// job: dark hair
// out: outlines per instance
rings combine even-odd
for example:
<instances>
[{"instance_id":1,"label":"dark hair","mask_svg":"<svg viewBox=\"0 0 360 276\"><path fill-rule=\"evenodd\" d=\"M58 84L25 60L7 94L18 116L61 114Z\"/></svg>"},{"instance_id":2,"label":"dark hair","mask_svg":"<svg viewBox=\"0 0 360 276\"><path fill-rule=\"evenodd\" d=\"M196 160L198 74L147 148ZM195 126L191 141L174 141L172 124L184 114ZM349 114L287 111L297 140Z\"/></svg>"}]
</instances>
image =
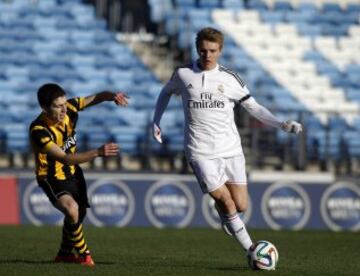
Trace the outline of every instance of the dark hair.
<instances>
[{"instance_id":1,"label":"dark hair","mask_svg":"<svg viewBox=\"0 0 360 276\"><path fill-rule=\"evenodd\" d=\"M38 90L37 94L38 98L38 101L41 107L49 107L56 98L67 95L66 94L66 93L62 87L57 84L53 83L49 83L42 85Z\"/></svg>"},{"instance_id":2,"label":"dark hair","mask_svg":"<svg viewBox=\"0 0 360 276\"><path fill-rule=\"evenodd\" d=\"M224 36L222 32L214 28L210 27L207 27L202 29L197 33L196 40L196 48L198 49L200 45L201 42L205 40L218 43L220 47L220 51L223 47L224 41Z\"/></svg>"}]
</instances>

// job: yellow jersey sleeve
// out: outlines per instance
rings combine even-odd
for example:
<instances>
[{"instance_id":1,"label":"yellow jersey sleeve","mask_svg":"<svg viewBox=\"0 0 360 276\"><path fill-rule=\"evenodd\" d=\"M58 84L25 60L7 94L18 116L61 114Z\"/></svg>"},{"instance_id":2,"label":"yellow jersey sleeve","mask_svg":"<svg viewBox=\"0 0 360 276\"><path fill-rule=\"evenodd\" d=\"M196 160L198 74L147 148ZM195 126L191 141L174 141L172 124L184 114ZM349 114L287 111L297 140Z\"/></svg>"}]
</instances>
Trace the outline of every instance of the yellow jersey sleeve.
<instances>
[{"instance_id":1,"label":"yellow jersey sleeve","mask_svg":"<svg viewBox=\"0 0 360 276\"><path fill-rule=\"evenodd\" d=\"M30 134L30 138L32 142L41 152L46 153L51 146L54 142L53 139L48 131L45 127L39 126L35 126L31 129Z\"/></svg>"},{"instance_id":2,"label":"yellow jersey sleeve","mask_svg":"<svg viewBox=\"0 0 360 276\"><path fill-rule=\"evenodd\" d=\"M85 107L85 98L83 97L76 97L78 98L73 98L68 100L67 103L67 108L76 113L79 111L82 111Z\"/></svg>"}]
</instances>

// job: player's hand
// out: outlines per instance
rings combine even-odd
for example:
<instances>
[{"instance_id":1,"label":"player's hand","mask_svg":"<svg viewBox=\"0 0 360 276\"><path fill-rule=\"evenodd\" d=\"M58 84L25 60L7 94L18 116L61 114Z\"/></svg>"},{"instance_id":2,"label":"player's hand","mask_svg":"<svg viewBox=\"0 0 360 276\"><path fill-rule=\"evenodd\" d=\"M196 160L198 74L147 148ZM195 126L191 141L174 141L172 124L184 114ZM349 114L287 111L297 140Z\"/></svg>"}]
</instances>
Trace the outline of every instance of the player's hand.
<instances>
[{"instance_id":1,"label":"player's hand","mask_svg":"<svg viewBox=\"0 0 360 276\"><path fill-rule=\"evenodd\" d=\"M123 106L127 106L128 105L128 101L129 97L127 94L120 92L116 93L115 94L114 100L115 104Z\"/></svg>"},{"instance_id":2,"label":"player's hand","mask_svg":"<svg viewBox=\"0 0 360 276\"><path fill-rule=\"evenodd\" d=\"M281 129L289 133L293 133L298 134L302 132L303 131L302 126L301 124L295 121L289 120L287 120L281 124Z\"/></svg>"},{"instance_id":3,"label":"player's hand","mask_svg":"<svg viewBox=\"0 0 360 276\"><path fill-rule=\"evenodd\" d=\"M160 127L156 124L154 122L153 127L153 135L156 140L160 143L162 143L162 140L161 136L162 136Z\"/></svg>"},{"instance_id":4,"label":"player's hand","mask_svg":"<svg viewBox=\"0 0 360 276\"><path fill-rule=\"evenodd\" d=\"M99 156L105 156L103 157L110 156L116 156L118 154L119 150L119 148L117 144L113 143L107 143L98 148L98 152Z\"/></svg>"}]
</instances>

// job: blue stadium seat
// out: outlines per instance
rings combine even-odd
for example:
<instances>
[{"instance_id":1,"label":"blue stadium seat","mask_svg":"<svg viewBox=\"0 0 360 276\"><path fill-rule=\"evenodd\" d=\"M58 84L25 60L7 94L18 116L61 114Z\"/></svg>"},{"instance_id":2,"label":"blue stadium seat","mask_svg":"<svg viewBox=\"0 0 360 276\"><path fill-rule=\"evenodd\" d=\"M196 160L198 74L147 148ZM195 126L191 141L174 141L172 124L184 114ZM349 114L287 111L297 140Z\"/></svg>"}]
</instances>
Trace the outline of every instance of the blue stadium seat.
<instances>
[{"instance_id":1,"label":"blue stadium seat","mask_svg":"<svg viewBox=\"0 0 360 276\"><path fill-rule=\"evenodd\" d=\"M196 6L196 0L175 0L174 2L176 7L188 7L192 8Z\"/></svg>"},{"instance_id":2,"label":"blue stadium seat","mask_svg":"<svg viewBox=\"0 0 360 276\"><path fill-rule=\"evenodd\" d=\"M360 12L360 4L356 3L348 3L348 5L346 7L345 12L349 13L354 12Z\"/></svg>"},{"instance_id":3,"label":"blue stadium seat","mask_svg":"<svg viewBox=\"0 0 360 276\"><path fill-rule=\"evenodd\" d=\"M17 121L16 120L13 116L14 115L10 113L6 105L5 106L3 102L1 103L0 116L0 132L3 132L3 126L7 124L13 124Z\"/></svg>"},{"instance_id":4,"label":"blue stadium seat","mask_svg":"<svg viewBox=\"0 0 360 276\"><path fill-rule=\"evenodd\" d=\"M107 129L117 125L135 125L142 130L149 122L149 110L153 108L156 99L150 96L147 89L153 83L160 83L147 67L142 64L126 45L118 42L115 38L115 34L106 30L106 21L95 17L94 7L84 4L80 1L55 0L39 1L35 6L27 1L16 1L4 4L0 1L0 91L6 93L6 97L1 96L0 108L7 111L9 115L0 117L0 122L5 123L21 122L27 124L40 112L35 95L38 88L44 83L49 81L59 83L68 91L68 97L79 96L85 96L101 89L118 89L129 91L131 87L135 87L134 81L145 85L138 99L133 98L142 109L126 109L126 113L119 116L113 116L114 112L113 105L103 105L107 111L96 109L94 116L89 116L87 112L82 112L79 126L84 140L88 139L90 147L99 145L112 138ZM10 150L18 150L29 146L22 140L14 138ZM104 127L97 131L91 128L99 125ZM191 8L195 8L193 0ZM1 125L1 132L5 135Z\"/></svg>"},{"instance_id":5,"label":"blue stadium seat","mask_svg":"<svg viewBox=\"0 0 360 276\"><path fill-rule=\"evenodd\" d=\"M17 124L7 124L2 126L2 128L5 134L5 140L6 148L7 152L17 152L24 153L29 151L29 147L28 130L27 126L23 123L19 123Z\"/></svg>"},{"instance_id":6,"label":"blue stadium seat","mask_svg":"<svg viewBox=\"0 0 360 276\"><path fill-rule=\"evenodd\" d=\"M343 25L338 26L331 24L323 24L322 27L322 33L323 35L339 37L339 36L343 36L347 35L348 31L348 27L347 25L343 26Z\"/></svg>"},{"instance_id":7,"label":"blue stadium seat","mask_svg":"<svg viewBox=\"0 0 360 276\"><path fill-rule=\"evenodd\" d=\"M123 127L119 126L121 127L113 127L110 129L111 135L112 135L115 142L119 144L122 153L124 153L134 155L139 153L139 143L141 139L141 138L146 137L146 129L135 127L128 127L130 126Z\"/></svg>"},{"instance_id":8,"label":"blue stadium seat","mask_svg":"<svg viewBox=\"0 0 360 276\"><path fill-rule=\"evenodd\" d=\"M248 1L247 8L256 10L260 11L264 11L268 10L268 7L263 1L259 0L256 0L252 1Z\"/></svg>"},{"instance_id":9,"label":"blue stadium seat","mask_svg":"<svg viewBox=\"0 0 360 276\"><path fill-rule=\"evenodd\" d=\"M86 125L81 126L81 121L79 121L79 125L77 129L77 133L82 133L83 137L87 144L87 148L88 148L92 149L97 148L106 143L109 142L113 141L113 139L110 133L106 128L101 125Z\"/></svg>"},{"instance_id":10,"label":"blue stadium seat","mask_svg":"<svg viewBox=\"0 0 360 276\"><path fill-rule=\"evenodd\" d=\"M285 13L281 11L277 11L261 10L260 13L261 18L264 22L271 23L276 23L283 22L285 19Z\"/></svg>"},{"instance_id":11,"label":"blue stadium seat","mask_svg":"<svg viewBox=\"0 0 360 276\"><path fill-rule=\"evenodd\" d=\"M320 36L322 33L322 27L318 25L313 25L315 24L309 23L297 22L296 24L299 32L301 35L313 37Z\"/></svg>"},{"instance_id":12,"label":"blue stadium seat","mask_svg":"<svg viewBox=\"0 0 360 276\"><path fill-rule=\"evenodd\" d=\"M150 8L150 16L152 21L155 22L159 23L163 21L164 20L166 15L170 13L173 9L173 6L171 1L163 0L149 0Z\"/></svg>"},{"instance_id":13,"label":"blue stadium seat","mask_svg":"<svg viewBox=\"0 0 360 276\"><path fill-rule=\"evenodd\" d=\"M298 4L297 10L299 10L301 12L305 11L310 12L317 12L318 10L318 9L315 3L308 2L304 2L300 1Z\"/></svg>"},{"instance_id":14,"label":"blue stadium seat","mask_svg":"<svg viewBox=\"0 0 360 276\"><path fill-rule=\"evenodd\" d=\"M346 94L347 99L352 100L350 101L358 102L356 103L360 104L360 91L358 89L350 88L351 89L347 89Z\"/></svg>"},{"instance_id":15,"label":"blue stadium seat","mask_svg":"<svg viewBox=\"0 0 360 276\"><path fill-rule=\"evenodd\" d=\"M274 1L273 9L279 11L291 11L293 8L290 2L284 1L276 1L275 3Z\"/></svg>"},{"instance_id":16,"label":"blue stadium seat","mask_svg":"<svg viewBox=\"0 0 360 276\"><path fill-rule=\"evenodd\" d=\"M333 11L342 12L342 9L338 3L323 3L322 7L322 11L324 12Z\"/></svg>"},{"instance_id":17,"label":"blue stadium seat","mask_svg":"<svg viewBox=\"0 0 360 276\"><path fill-rule=\"evenodd\" d=\"M330 130L336 130L341 132L345 131L348 127L347 123L343 118L339 117L330 117L328 121L328 126Z\"/></svg>"},{"instance_id":18,"label":"blue stadium seat","mask_svg":"<svg viewBox=\"0 0 360 276\"><path fill-rule=\"evenodd\" d=\"M220 4L219 0L198 0L198 4L199 8L204 9L210 9L217 8L221 5Z\"/></svg>"},{"instance_id":19,"label":"blue stadium seat","mask_svg":"<svg viewBox=\"0 0 360 276\"><path fill-rule=\"evenodd\" d=\"M244 2L240 0L222 0L221 3L224 8L227 9L237 10L245 8L244 7Z\"/></svg>"}]
</instances>

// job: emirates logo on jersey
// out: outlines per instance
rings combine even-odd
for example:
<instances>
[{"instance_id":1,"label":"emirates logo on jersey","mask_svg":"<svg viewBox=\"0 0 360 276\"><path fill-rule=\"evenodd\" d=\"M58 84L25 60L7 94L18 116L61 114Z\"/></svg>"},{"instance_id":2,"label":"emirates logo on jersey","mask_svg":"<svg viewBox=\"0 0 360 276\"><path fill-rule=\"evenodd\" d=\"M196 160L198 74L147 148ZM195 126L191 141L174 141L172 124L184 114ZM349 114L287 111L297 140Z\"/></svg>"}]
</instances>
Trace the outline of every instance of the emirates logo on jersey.
<instances>
[{"instance_id":1,"label":"emirates logo on jersey","mask_svg":"<svg viewBox=\"0 0 360 276\"><path fill-rule=\"evenodd\" d=\"M188 100L188 108L203 109L221 109L225 107L225 105L224 101L221 101L217 99L213 99L213 95L212 94L207 92L204 92L200 94L200 100L197 101L193 100Z\"/></svg>"}]
</instances>

